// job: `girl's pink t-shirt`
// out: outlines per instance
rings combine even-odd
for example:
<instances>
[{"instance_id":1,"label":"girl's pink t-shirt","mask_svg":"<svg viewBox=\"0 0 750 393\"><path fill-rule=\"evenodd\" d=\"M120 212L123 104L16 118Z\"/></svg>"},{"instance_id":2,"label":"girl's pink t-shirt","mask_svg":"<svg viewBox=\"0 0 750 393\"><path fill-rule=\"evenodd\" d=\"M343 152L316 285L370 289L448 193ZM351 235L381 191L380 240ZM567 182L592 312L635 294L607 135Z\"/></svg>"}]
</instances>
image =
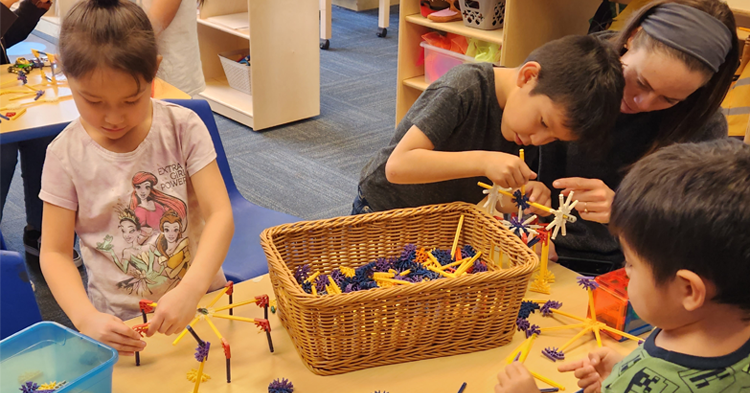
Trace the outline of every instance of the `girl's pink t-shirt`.
<instances>
[{"instance_id":1,"label":"girl's pink t-shirt","mask_svg":"<svg viewBox=\"0 0 750 393\"><path fill-rule=\"evenodd\" d=\"M82 257L88 273L87 295L97 309L125 320L139 315L139 300L144 298L156 301L180 281L179 271L189 265L197 247L204 224L194 192L190 177L216 159L213 143L205 125L192 110L153 99L152 126L146 138L133 152L115 153L105 149L91 139L77 118L48 147L42 178L41 200L76 212L75 230L79 238ZM168 242L163 230L164 223L179 228L179 238L172 236L172 247L164 247ZM220 268L211 284L211 290L220 289L227 282ZM146 191L145 199L135 188ZM175 250L170 256L166 249Z\"/></svg>"}]
</instances>

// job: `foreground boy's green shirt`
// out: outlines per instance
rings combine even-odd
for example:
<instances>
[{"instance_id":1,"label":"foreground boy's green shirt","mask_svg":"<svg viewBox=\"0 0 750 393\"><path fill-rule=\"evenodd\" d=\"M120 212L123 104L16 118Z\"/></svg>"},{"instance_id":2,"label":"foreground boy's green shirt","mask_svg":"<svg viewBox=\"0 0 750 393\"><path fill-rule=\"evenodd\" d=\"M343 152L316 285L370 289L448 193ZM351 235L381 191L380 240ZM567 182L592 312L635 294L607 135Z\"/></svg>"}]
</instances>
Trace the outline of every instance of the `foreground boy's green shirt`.
<instances>
[{"instance_id":1,"label":"foreground boy's green shirt","mask_svg":"<svg viewBox=\"0 0 750 393\"><path fill-rule=\"evenodd\" d=\"M603 383L602 393L689 393L703 392L710 393L750 393L750 340L735 352L724 356L711 358L691 356L665 350L656 346L654 340L661 330L656 328L644 344L640 346L614 367L611 374Z\"/></svg>"}]
</instances>

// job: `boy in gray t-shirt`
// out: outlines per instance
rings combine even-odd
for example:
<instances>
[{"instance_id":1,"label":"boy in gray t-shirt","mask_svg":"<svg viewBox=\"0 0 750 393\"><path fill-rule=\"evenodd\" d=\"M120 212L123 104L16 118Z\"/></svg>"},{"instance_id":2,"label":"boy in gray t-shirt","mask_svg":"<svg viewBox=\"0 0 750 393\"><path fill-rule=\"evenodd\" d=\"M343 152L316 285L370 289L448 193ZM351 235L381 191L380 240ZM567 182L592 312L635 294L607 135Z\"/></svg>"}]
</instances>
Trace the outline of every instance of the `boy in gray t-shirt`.
<instances>
[{"instance_id":1,"label":"boy in gray t-shirt","mask_svg":"<svg viewBox=\"0 0 750 393\"><path fill-rule=\"evenodd\" d=\"M607 43L588 36L569 36L546 44L534 51L523 65L517 68L497 68L488 63L458 66L430 85L414 104L399 124L389 145L381 149L362 170L357 198L354 203L353 214L458 201L478 203L484 196L476 181L493 182L503 187L517 188L525 184L532 201L548 205L550 192L541 182L528 182L537 176L518 156L519 146L537 146L557 140L583 140L595 143L606 135L617 117L624 86L619 56ZM536 148L526 148L526 158L531 162L536 161Z\"/></svg>"}]
</instances>

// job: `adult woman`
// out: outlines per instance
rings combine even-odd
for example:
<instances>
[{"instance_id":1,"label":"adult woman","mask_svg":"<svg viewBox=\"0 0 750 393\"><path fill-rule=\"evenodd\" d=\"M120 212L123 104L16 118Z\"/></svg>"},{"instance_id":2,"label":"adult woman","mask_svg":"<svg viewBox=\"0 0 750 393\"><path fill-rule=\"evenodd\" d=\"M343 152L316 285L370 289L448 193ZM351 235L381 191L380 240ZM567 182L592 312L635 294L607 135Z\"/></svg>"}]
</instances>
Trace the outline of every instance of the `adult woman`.
<instances>
[{"instance_id":1,"label":"adult woman","mask_svg":"<svg viewBox=\"0 0 750 393\"><path fill-rule=\"evenodd\" d=\"M580 271L600 273L618 265L623 259L618 242L608 234L609 211L615 190L631 165L644 156L672 143L703 141L727 136L726 122L718 111L720 104L728 89L739 60L739 52L734 16L726 4L717 0L658 0L637 11L623 30L610 38L620 51L626 86L617 123L611 134L611 146L601 147L592 155L578 143L555 143L540 148L540 178L551 188L556 188L566 194L572 191L579 202L576 208L582 220L569 226L567 237L558 236L555 243L561 263ZM584 260L609 261L606 265L590 266Z\"/></svg>"}]
</instances>

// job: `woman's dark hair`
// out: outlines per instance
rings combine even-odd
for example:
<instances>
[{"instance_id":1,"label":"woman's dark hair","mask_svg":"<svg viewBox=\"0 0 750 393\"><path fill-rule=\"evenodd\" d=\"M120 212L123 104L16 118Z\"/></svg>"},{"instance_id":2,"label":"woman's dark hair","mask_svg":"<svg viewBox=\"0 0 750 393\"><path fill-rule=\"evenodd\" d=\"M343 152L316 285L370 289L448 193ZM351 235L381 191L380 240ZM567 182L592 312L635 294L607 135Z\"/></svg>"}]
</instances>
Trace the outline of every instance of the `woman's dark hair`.
<instances>
[{"instance_id":1,"label":"woman's dark hair","mask_svg":"<svg viewBox=\"0 0 750 393\"><path fill-rule=\"evenodd\" d=\"M131 74L135 80L140 91L140 76L149 84L154 78L158 69L157 56L157 46L153 29L146 13L136 4L127 0L84 0L74 5L62 22L59 41L59 53L63 69L67 77L82 78L101 66L105 66Z\"/></svg>"},{"instance_id":2,"label":"woman's dark hair","mask_svg":"<svg viewBox=\"0 0 750 393\"><path fill-rule=\"evenodd\" d=\"M739 64L739 47L734 16L727 4L718 0L657 0L648 4L634 14L620 33L613 38L615 46L621 55L627 52L626 45L630 37L634 38L630 49L641 48L652 51L658 51L683 62L692 71L700 72L710 78L706 84L698 89L685 100L670 108L660 111L662 115L655 141L646 155L670 144L699 140L698 135L702 133L702 128L718 110L731 85L734 74ZM731 31L732 47L718 71L714 73L703 63L692 55L673 48L655 39L639 28L644 20L652 14L656 8L665 3L675 3L689 6L709 14L724 24Z\"/></svg>"}]
</instances>

